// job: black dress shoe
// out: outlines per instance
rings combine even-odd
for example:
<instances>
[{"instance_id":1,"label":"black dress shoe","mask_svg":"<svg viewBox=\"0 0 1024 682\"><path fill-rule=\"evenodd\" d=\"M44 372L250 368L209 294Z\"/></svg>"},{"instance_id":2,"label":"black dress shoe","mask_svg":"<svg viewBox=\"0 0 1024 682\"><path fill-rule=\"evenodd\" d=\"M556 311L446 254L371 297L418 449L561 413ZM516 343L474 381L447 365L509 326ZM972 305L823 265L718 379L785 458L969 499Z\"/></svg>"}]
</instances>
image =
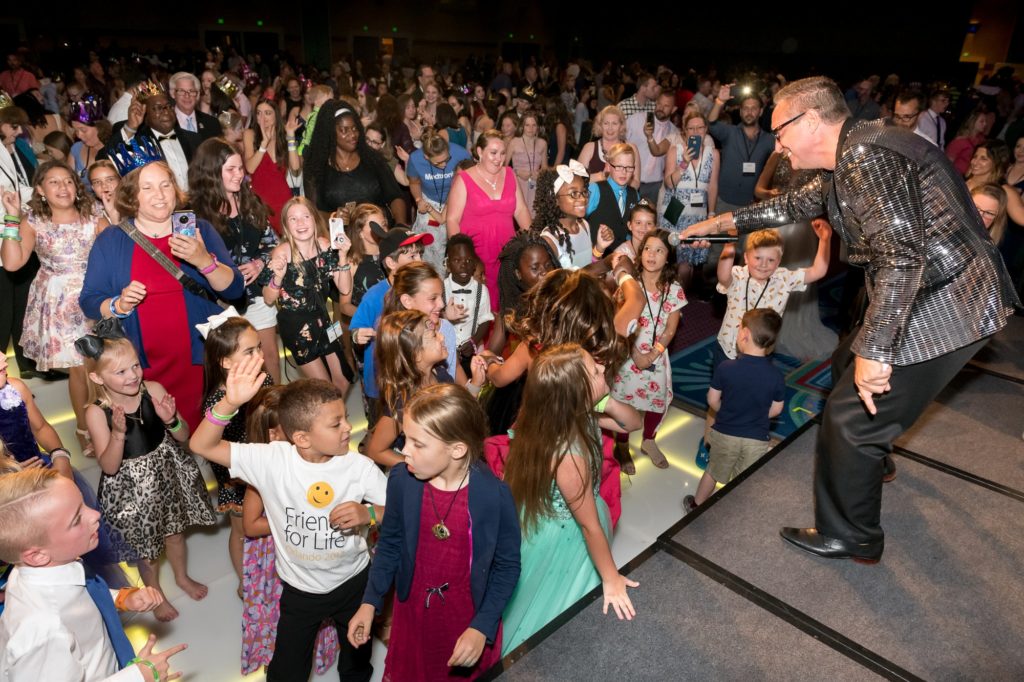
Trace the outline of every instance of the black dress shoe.
<instances>
[{"instance_id":1,"label":"black dress shoe","mask_svg":"<svg viewBox=\"0 0 1024 682\"><path fill-rule=\"evenodd\" d=\"M876 542L856 544L822 535L814 528L803 528L783 527L780 531L781 538L807 552L824 558L851 559L859 563L872 564L876 563L880 560L884 547L884 539Z\"/></svg>"},{"instance_id":2,"label":"black dress shoe","mask_svg":"<svg viewBox=\"0 0 1024 682\"><path fill-rule=\"evenodd\" d=\"M893 481L896 477L897 473L894 461L891 455L888 455L883 458L883 469L882 482L887 483Z\"/></svg>"}]
</instances>

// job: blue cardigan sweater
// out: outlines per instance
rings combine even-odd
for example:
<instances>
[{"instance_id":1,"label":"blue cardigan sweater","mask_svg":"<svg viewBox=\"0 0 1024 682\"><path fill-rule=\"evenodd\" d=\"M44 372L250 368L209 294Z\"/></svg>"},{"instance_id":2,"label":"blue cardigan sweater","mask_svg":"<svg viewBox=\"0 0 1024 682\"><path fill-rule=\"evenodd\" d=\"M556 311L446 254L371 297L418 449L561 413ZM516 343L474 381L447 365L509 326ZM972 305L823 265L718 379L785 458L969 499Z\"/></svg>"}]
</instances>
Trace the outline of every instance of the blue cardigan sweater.
<instances>
[{"instance_id":1,"label":"blue cardigan sweater","mask_svg":"<svg viewBox=\"0 0 1024 682\"><path fill-rule=\"evenodd\" d=\"M502 613L515 588L519 578L521 537L517 510L507 485L495 477L486 464L478 462L472 466L468 487L468 500L472 531L471 592L476 612L469 626L483 633L489 642L493 642ZM394 582L397 597L401 602L409 598L416 558L422 500L425 483L408 472L405 463L392 467L388 480L386 509L381 528L381 533L363 600L380 611L383 599Z\"/></svg>"},{"instance_id":2,"label":"blue cardigan sweater","mask_svg":"<svg viewBox=\"0 0 1024 682\"><path fill-rule=\"evenodd\" d=\"M100 307L105 299L118 295L131 280L131 267L135 242L114 224L97 237L91 250L79 301L83 312L88 319L98 320L102 318ZM231 267L235 277L228 288L221 292L214 291L205 278L190 264L179 261L178 265L185 273L213 294L224 299L238 299L244 292L243 278L220 236L209 222L199 219L196 223L207 249L218 261ZM191 364L202 365L204 353L203 339L194 325L206 322L209 316L222 312L222 308L213 302L183 290L191 338ZM145 347L137 315L133 314L121 320L126 335L136 348L143 368L149 366L145 353Z\"/></svg>"}]
</instances>

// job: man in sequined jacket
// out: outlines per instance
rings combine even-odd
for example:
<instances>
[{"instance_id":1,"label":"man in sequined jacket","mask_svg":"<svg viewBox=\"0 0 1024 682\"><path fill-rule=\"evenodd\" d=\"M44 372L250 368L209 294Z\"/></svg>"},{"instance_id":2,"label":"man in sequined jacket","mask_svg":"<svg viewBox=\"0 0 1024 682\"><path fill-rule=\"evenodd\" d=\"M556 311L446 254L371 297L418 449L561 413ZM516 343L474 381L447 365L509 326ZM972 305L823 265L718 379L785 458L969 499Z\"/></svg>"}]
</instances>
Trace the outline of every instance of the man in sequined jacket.
<instances>
[{"instance_id":1,"label":"man in sequined jacket","mask_svg":"<svg viewBox=\"0 0 1024 682\"><path fill-rule=\"evenodd\" d=\"M880 523L883 460L890 454L893 441L909 427L991 335L1003 327L1019 301L995 245L990 240L961 177L938 148L911 131L876 121L854 121L837 86L825 77L798 80L778 92L772 120L777 150L789 156L794 169L821 169L817 178L798 190L687 228L683 237L702 236L735 228L740 233L825 215L850 249L849 263L864 268L870 301L862 323L833 354L835 384L824 411L816 448L815 478L815 528L782 528L782 538L822 558L850 558L871 564L881 557L885 538Z\"/></svg>"}]
</instances>

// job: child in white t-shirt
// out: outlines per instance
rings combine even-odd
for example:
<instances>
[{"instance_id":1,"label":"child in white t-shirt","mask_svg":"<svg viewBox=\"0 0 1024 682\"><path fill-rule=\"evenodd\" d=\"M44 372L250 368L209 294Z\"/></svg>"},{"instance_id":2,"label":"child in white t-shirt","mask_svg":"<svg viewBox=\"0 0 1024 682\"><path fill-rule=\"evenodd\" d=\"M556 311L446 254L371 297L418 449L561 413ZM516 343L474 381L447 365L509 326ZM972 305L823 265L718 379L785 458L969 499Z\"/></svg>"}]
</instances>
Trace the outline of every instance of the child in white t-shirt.
<instances>
[{"instance_id":1,"label":"child in white t-shirt","mask_svg":"<svg viewBox=\"0 0 1024 682\"><path fill-rule=\"evenodd\" d=\"M281 612L274 655L268 668L268 679L307 679L312 663L312 651L320 622L329 617L342 629L358 608L367 582L369 560L365 531L382 517L386 491L386 477L368 458L349 450L350 427L342 394L329 382L305 378L283 387L279 407L279 423L291 441L265 444L230 443L222 439L223 426L238 407L248 402L260 388L264 377L257 357L233 365L228 374L225 397L209 410L190 441L193 452L229 468L230 473L259 489L277 550L277 570L282 581ZM349 646L343 638L338 672L342 680L368 678L372 671L369 648L344 651Z\"/></svg>"}]
</instances>

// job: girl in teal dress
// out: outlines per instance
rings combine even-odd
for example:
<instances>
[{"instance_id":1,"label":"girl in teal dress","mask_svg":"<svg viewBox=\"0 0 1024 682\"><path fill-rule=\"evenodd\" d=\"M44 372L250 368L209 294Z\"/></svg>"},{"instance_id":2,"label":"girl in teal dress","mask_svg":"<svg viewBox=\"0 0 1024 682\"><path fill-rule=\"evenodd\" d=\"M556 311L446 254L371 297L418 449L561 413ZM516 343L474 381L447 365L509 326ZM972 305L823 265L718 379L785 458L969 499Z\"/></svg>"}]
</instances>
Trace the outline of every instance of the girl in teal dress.
<instances>
[{"instance_id":1,"label":"girl in teal dress","mask_svg":"<svg viewBox=\"0 0 1024 682\"><path fill-rule=\"evenodd\" d=\"M619 619L631 620L636 613L625 588L639 585L618 572L610 550L611 524L607 505L598 494L602 456L600 427L616 431L638 429L640 421L636 410L609 397L604 368L577 344L562 344L543 351L534 361L527 378L522 405L504 474L520 514L523 535L520 580L503 614L504 630L503 656L514 649L600 583L603 587L605 614L611 605Z\"/></svg>"}]
</instances>

